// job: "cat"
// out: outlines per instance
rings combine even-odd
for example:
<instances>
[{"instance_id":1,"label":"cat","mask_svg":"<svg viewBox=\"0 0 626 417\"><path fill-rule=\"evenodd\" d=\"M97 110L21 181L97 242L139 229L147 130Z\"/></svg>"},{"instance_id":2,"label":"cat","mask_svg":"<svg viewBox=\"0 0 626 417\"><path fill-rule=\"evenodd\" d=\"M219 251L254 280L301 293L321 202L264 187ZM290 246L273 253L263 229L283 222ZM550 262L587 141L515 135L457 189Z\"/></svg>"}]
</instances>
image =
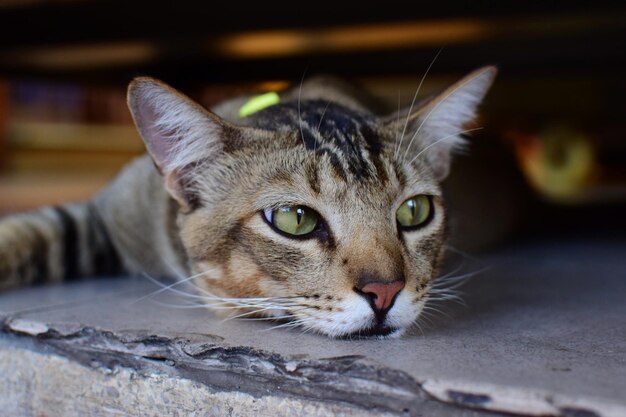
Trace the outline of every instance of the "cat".
<instances>
[{"instance_id":1,"label":"cat","mask_svg":"<svg viewBox=\"0 0 626 417\"><path fill-rule=\"evenodd\" d=\"M365 94L356 93L346 84L324 78L312 79L278 95L278 102L242 117L238 111L250 98L233 99L208 111L157 79L137 78L128 87L128 105L148 153L131 162L107 187L88 201L8 216L0 221L0 289L44 282L56 282L94 275L131 274L186 277L197 288L197 298L209 307L239 315L280 318L295 326L333 337L398 337L419 317L442 263L446 233L446 213L440 185L449 172L452 152L464 143L462 136L498 71L490 66L476 70L438 95L390 115L375 114Z\"/></svg>"}]
</instances>

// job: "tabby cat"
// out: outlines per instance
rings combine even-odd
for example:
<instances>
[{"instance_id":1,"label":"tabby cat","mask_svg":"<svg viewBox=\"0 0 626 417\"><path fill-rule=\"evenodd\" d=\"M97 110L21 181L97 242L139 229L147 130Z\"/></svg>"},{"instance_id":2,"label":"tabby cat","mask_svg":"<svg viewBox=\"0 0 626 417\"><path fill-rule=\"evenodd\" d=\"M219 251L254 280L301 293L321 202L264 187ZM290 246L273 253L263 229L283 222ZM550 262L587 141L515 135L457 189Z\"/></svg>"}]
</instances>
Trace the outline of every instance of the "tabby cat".
<instances>
[{"instance_id":1,"label":"tabby cat","mask_svg":"<svg viewBox=\"0 0 626 417\"><path fill-rule=\"evenodd\" d=\"M34 212L8 216L0 221L0 287L6 289L28 284L64 281L86 276L142 273L154 277L187 277L197 290L197 298L210 307L243 315L280 318L298 326L333 337L401 335L419 316L442 263L446 218L440 184L449 172L451 152L463 143L462 135L494 78L497 69L485 66L467 76L438 95L386 117L373 112L363 95L355 94L349 86L327 79L313 79L296 88L280 93L279 102L242 117L238 111L248 98L234 99L208 111L168 86L151 78L136 78L128 88L128 104L149 153L131 162L105 189L86 202L43 208Z\"/></svg>"}]
</instances>

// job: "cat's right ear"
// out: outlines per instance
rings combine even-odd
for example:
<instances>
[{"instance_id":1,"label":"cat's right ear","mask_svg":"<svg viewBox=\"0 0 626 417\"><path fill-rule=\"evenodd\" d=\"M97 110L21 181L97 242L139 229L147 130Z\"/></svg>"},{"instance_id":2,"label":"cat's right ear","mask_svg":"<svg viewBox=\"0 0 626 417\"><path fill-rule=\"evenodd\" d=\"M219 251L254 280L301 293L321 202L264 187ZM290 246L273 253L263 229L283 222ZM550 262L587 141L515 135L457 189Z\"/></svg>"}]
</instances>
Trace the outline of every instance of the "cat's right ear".
<instances>
[{"instance_id":1,"label":"cat's right ear","mask_svg":"<svg viewBox=\"0 0 626 417\"><path fill-rule=\"evenodd\" d=\"M399 137L395 156L402 156L403 160L414 160L419 156L423 156L430 166L436 178L441 181L449 174L451 156L455 149L463 145L464 141L461 135L475 129L466 129L474 120L478 107L491 85L497 73L497 69L492 66L487 66L474 71L455 83L439 94L415 107L411 106L406 112L398 112L387 118L386 125L389 130Z\"/></svg>"},{"instance_id":2,"label":"cat's right ear","mask_svg":"<svg viewBox=\"0 0 626 417\"><path fill-rule=\"evenodd\" d=\"M165 84L152 78L141 77L133 80L129 85L127 99L135 124L158 170L164 177L166 187L172 196L183 206L190 206L194 204L192 190L188 190L190 182L188 177L191 169L200 162L217 157L223 152L228 136L232 136L234 128L216 115L208 111L187 97Z\"/></svg>"}]
</instances>

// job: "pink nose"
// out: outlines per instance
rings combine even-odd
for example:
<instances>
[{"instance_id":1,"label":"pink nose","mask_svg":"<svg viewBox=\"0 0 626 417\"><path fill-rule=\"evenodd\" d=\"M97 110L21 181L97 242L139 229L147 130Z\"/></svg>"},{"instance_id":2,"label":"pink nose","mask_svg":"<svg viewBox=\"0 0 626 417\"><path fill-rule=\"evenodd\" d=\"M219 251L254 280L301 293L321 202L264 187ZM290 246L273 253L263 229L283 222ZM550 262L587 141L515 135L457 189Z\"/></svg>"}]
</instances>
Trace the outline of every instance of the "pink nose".
<instances>
[{"instance_id":1,"label":"pink nose","mask_svg":"<svg viewBox=\"0 0 626 417\"><path fill-rule=\"evenodd\" d=\"M362 293L373 298L373 302L376 309L380 311L387 309L392 303L396 295L403 289L405 285L404 281L398 280L390 283L372 282L367 284L358 290Z\"/></svg>"}]
</instances>

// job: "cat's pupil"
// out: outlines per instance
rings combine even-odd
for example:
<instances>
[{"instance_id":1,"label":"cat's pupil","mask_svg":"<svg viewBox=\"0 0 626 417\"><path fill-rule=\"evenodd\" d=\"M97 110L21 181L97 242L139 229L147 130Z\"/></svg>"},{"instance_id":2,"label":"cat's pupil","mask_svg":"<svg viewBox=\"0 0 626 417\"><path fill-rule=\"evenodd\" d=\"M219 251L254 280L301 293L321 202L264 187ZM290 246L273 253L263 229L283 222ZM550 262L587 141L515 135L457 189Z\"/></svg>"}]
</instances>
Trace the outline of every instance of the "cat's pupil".
<instances>
[{"instance_id":1,"label":"cat's pupil","mask_svg":"<svg viewBox=\"0 0 626 417\"><path fill-rule=\"evenodd\" d=\"M296 212L297 216L297 223L299 227L301 224L302 218L304 214L304 212L302 208L297 208Z\"/></svg>"}]
</instances>

